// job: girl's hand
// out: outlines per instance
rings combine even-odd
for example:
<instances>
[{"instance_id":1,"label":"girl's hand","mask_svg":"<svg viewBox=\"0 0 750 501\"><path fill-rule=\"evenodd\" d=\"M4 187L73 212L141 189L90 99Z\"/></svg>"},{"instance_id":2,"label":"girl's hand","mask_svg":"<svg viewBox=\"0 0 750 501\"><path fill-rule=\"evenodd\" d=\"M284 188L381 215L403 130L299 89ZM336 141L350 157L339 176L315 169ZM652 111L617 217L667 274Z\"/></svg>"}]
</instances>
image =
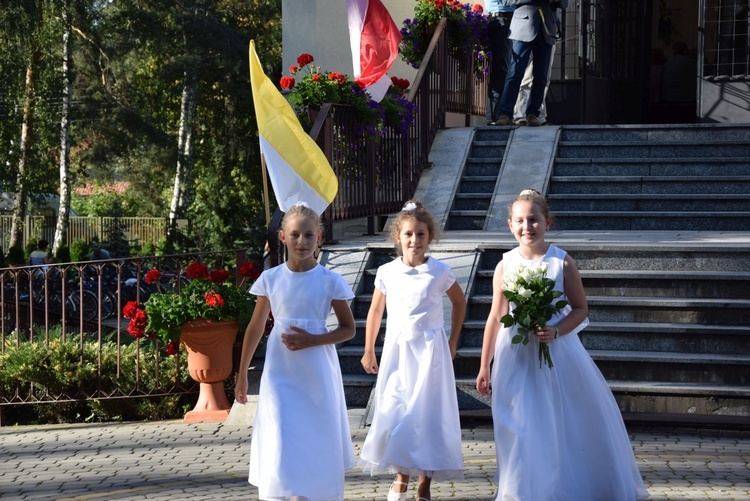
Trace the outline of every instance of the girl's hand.
<instances>
[{"instance_id":1,"label":"girl's hand","mask_svg":"<svg viewBox=\"0 0 750 501\"><path fill-rule=\"evenodd\" d=\"M482 368L479 373L476 380L476 387L478 392L482 395L491 395L489 372L486 368Z\"/></svg>"},{"instance_id":2,"label":"girl's hand","mask_svg":"<svg viewBox=\"0 0 750 501\"><path fill-rule=\"evenodd\" d=\"M377 374L379 369L376 356L374 353L365 353L361 360L361 363L366 373L371 374Z\"/></svg>"},{"instance_id":3,"label":"girl's hand","mask_svg":"<svg viewBox=\"0 0 750 501\"><path fill-rule=\"evenodd\" d=\"M308 348L315 345L315 336L301 328L292 325L291 329L295 333L285 333L281 335L282 343L291 351L297 351Z\"/></svg>"},{"instance_id":4,"label":"girl's hand","mask_svg":"<svg viewBox=\"0 0 750 501\"><path fill-rule=\"evenodd\" d=\"M556 334L556 330L554 326L548 326L543 328L537 328L535 333L540 343L548 344L555 339Z\"/></svg>"},{"instance_id":5,"label":"girl's hand","mask_svg":"<svg viewBox=\"0 0 750 501\"><path fill-rule=\"evenodd\" d=\"M235 401L243 405L247 403L247 391L248 387L247 376L246 372L244 377L242 377L238 374L236 379L235 392Z\"/></svg>"}]
</instances>

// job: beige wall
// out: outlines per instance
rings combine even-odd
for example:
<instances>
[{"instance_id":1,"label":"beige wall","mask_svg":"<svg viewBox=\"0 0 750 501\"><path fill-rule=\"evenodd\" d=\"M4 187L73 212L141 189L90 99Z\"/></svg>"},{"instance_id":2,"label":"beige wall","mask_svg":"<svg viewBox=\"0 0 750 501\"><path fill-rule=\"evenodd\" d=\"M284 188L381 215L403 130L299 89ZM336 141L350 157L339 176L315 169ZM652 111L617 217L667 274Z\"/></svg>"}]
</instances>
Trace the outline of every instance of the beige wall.
<instances>
[{"instance_id":1,"label":"beige wall","mask_svg":"<svg viewBox=\"0 0 750 501\"><path fill-rule=\"evenodd\" d=\"M315 59L315 63L325 71L337 71L352 76L353 70L346 11L346 0L282 0L282 16L283 60L282 73L286 75L290 66L295 65L297 56L302 53L311 53ZM413 18L415 0L382 0L399 29L403 26L404 19ZM416 70L405 64L398 58L388 75L414 80Z\"/></svg>"}]
</instances>

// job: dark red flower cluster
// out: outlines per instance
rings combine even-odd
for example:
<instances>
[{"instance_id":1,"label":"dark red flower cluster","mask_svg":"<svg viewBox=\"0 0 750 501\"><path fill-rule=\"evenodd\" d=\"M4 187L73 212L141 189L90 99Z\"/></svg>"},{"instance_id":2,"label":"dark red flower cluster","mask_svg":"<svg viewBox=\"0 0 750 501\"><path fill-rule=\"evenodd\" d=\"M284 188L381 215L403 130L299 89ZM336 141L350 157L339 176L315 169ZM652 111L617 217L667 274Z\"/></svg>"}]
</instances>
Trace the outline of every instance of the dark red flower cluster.
<instances>
[{"instance_id":1,"label":"dark red flower cluster","mask_svg":"<svg viewBox=\"0 0 750 501\"><path fill-rule=\"evenodd\" d=\"M159 271L155 269L152 269L147 272L145 276L145 280L147 284L154 284L158 282L160 278L161 275Z\"/></svg>"},{"instance_id":2,"label":"dark red flower cluster","mask_svg":"<svg viewBox=\"0 0 750 501\"><path fill-rule=\"evenodd\" d=\"M171 356L176 355L179 351L179 342L177 341L171 341L166 347L166 353Z\"/></svg>"},{"instance_id":3,"label":"dark red flower cluster","mask_svg":"<svg viewBox=\"0 0 750 501\"><path fill-rule=\"evenodd\" d=\"M204 294L204 296L206 303L209 307L224 307L224 300L221 295L214 291L209 291Z\"/></svg>"},{"instance_id":4,"label":"dark red flower cluster","mask_svg":"<svg viewBox=\"0 0 750 501\"><path fill-rule=\"evenodd\" d=\"M282 90L290 90L294 88L296 81L293 77L289 76L283 76L280 80L280 86Z\"/></svg>"},{"instance_id":5,"label":"dark red flower cluster","mask_svg":"<svg viewBox=\"0 0 750 501\"><path fill-rule=\"evenodd\" d=\"M260 276L260 272L254 264L250 262L245 262L240 266L239 271L239 275L242 277L248 277L253 280L255 280Z\"/></svg>"},{"instance_id":6,"label":"dark red flower cluster","mask_svg":"<svg viewBox=\"0 0 750 501\"><path fill-rule=\"evenodd\" d=\"M185 276L190 279L203 278L208 278L208 269L206 265L197 261L194 261L187 266Z\"/></svg>"},{"instance_id":7,"label":"dark red flower cluster","mask_svg":"<svg viewBox=\"0 0 750 501\"><path fill-rule=\"evenodd\" d=\"M297 57L297 61L299 68L301 68L315 61L312 55L307 53L302 53Z\"/></svg>"},{"instance_id":8,"label":"dark red flower cluster","mask_svg":"<svg viewBox=\"0 0 750 501\"><path fill-rule=\"evenodd\" d=\"M390 78L393 85L402 91L404 91L409 88L410 83L408 79L404 79L394 76Z\"/></svg>"},{"instance_id":9,"label":"dark red flower cluster","mask_svg":"<svg viewBox=\"0 0 750 501\"><path fill-rule=\"evenodd\" d=\"M211 282L218 284L224 283L230 276L230 272L228 270L215 268L210 271L208 278Z\"/></svg>"},{"instance_id":10,"label":"dark red flower cluster","mask_svg":"<svg viewBox=\"0 0 750 501\"><path fill-rule=\"evenodd\" d=\"M123 316L130 320L130 321L126 331L136 338L141 338L145 336L145 330L147 323L147 316L145 310L141 309L136 301L129 301L123 309Z\"/></svg>"}]
</instances>

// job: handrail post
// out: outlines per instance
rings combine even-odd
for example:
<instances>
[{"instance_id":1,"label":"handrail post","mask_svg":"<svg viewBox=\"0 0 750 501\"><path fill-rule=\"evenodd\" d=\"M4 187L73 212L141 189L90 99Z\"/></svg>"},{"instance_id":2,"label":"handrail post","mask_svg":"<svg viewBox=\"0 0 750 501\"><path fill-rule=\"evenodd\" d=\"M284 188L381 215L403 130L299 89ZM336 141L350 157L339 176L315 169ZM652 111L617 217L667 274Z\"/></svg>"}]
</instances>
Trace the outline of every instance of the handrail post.
<instances>
[{"instance_id":1,"label":"handrail post","mask_svg":"<svg viewBox=\"0 0 750 501\"><path fill-rule=\"evenodd\" d=\"M375 158L376 141L369 136L366 140L366 185L365 190L367 202L367 235L375 235L376 200L375 193L375 169L376 165Z\"/></svg>"}]
</instances>

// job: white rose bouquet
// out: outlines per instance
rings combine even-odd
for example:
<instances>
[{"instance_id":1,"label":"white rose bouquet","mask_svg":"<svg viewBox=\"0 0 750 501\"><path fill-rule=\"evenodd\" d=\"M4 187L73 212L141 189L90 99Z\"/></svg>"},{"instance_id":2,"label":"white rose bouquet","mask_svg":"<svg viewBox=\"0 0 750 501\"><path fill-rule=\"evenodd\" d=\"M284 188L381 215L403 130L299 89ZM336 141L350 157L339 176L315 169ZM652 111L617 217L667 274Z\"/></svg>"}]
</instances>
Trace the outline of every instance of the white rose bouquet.
<instances>
[{"instance_id":1,"label":"white rose bouquet","mask_svg":"<svg viewBox=\"0 0 750 501\"><path fill-rule=\"evenodd\" d=\"M518 324L518 333L510 340L514 344L529 344L529 334L540 328L545 327L548 320L556 313L562 310L568 303L564 300L560 300L552 304L554 300L560 297L563 293L554 289L555 281L546 277L547 263L543 263L539 266L532 269L521 266L515 274L507 276L503 288L503 294L510 301L512 309L510 313L502 317L501 321L506 328ZM548 345L544 343L539 343L539 354L540 368L544 362L549 368L553 367Z\"/></svg>"}]
</instances>

